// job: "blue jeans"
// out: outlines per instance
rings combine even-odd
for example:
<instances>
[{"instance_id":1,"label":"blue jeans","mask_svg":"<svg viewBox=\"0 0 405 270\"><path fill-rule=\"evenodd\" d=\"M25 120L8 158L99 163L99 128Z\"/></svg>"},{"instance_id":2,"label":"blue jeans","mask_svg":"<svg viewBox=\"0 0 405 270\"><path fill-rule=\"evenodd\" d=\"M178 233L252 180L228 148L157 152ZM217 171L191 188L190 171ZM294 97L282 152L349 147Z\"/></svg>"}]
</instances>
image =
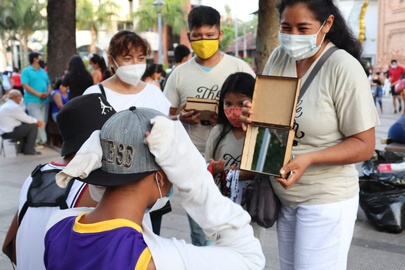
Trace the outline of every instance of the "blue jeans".
<instances>
[{"instance_id":1,"label":"blue jeans","mask_svg":"<svg viewBox=\"0 0 405 270\"><path fill-rule=\"evenodd\" d=\"M55 123L57 123L56 117L59 112L55 112L53 113L52 114L52 118Z\"/></svg>"},{"instance_id":2,"label":"blue jeans","mask_svg":"<svg viewBox=\"0 0 405 270\"><path fill-rule=\"evenodd\" d=\"M207 244L206 237L201 227L187 214L188 221L189 221L191 241L194 246L206 246Z\"/></svg>"},{"instance_id":3,"label":"blue jeans","mask_svg":"<svg viewBox=\"0 0 405 270\"><path fill-rule=\"evenodd\" d=\"M43 122L44 126L40 128L38 128L38 131L36 140L36 144L46 144L47 140L47 137L45 127L47 120L48 117L49 103L41 103L31 102L26 105L26 108L29 115Z\"/></svg>"}]
</instances>

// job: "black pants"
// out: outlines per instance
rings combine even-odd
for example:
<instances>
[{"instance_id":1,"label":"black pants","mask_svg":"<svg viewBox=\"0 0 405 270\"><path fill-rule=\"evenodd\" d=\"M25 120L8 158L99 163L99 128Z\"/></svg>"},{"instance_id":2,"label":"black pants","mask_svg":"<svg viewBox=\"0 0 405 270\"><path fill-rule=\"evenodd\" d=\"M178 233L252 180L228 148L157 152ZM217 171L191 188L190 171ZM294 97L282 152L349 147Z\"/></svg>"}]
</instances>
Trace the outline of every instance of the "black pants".
<instances>
[{"instance_id":1,"label":"black pants","mask_svg":"<svg viewBox=\"0 0 405 270\"><path fill-rule=\"evenodd\" d=\"M168 201L164 207L155 211L151 212L150 215L152 226L153 231L156 235L160 235L160 231L162 219L162 216L170 212L171 212L172 208L171 207L170 201Z\"/></svg>"},{"instance_id":2,"label":"black pants","mask_svg":"<svg viewBox=\"0 0 405 270\"><path fill-rule=\"evenodd\" d=\"M38 128L36 123L30 124L23 123L19 126L15 127L13 131L9 133L6 133L2 134L2 138L5 139L9 139L17 141L17 140L21 141L19 152L26 154L31 154L36 152L34 151L36 151L34 147L37 134Z\"/></svg>"}]
</instances>

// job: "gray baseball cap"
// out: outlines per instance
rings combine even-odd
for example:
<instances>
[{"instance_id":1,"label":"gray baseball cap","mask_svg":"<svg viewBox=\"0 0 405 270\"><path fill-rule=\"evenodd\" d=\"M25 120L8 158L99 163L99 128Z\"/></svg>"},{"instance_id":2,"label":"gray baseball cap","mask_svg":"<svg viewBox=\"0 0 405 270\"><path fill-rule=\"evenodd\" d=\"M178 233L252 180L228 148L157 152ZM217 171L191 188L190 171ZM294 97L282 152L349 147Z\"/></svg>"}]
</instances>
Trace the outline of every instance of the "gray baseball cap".
<instances>
[{"instance_id":1,"label":"gray baseball cap","mask_svg":"<svg viewBox=\"0 0 405 270\"><path fill-rule=\"evenodd\" d=\"M137 181L160 169L148 147L144 142L146 132L151 130L152 126L150 120L157 116L167 116L153 109L137 107L131 107L127 110L119 112L112 116L103 126L100 133L100 140L103 154L102 161L102 167L92 172L86 179L82 179L81 181L100 186L117 186Z\"/></svg>"}]
</instances>

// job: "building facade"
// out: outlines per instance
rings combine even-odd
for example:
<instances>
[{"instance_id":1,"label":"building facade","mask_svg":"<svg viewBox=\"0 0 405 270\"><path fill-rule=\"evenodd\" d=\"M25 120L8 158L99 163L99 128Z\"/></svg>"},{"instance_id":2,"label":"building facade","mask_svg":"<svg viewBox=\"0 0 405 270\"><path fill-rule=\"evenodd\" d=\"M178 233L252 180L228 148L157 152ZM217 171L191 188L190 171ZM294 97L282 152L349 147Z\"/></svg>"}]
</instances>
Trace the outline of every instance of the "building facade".
<instances>
[{"instance_id":1,"label":"building facade","mask_svg":"<svg viewBox=\"0 0 405 270\"><path fill-rule=\"evenodd\" d=\"M378 68L379 67L387 68L391 59L396 59L400 65L405 66L405 0L379 0L378 3L379 14L378 21L379 28L378 29L377 63Z\"/></svg>"}]
</instances>

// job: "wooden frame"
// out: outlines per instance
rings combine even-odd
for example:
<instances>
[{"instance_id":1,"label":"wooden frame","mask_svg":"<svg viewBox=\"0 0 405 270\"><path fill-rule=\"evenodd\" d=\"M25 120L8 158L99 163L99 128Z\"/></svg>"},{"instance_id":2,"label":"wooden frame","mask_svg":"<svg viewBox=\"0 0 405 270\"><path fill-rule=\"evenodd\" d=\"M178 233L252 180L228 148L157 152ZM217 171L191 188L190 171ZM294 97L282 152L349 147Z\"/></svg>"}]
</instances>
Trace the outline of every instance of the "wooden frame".
<instances>
[{"instance_id":1,"label":"wooden frame","mask_svg":"<svg viewBox=\"0 0 405 270\"><path fill-rule=\"evenodd\" d=\"M281 167L288 163L292 156L292 149L295 133L293 129L296 109L300 87L300 81L298 78L258 75L256 79L254 93L252 100L252 109L254 113L251 117L252 123L248 125L242 155L241 164L240 169L245 170L258 172L279 177L287 177L287 175L280 175L279 171Z\"/></svg>"},{"instance_id":2,"label":"wooden frame","mask_svg":"<svg viewBox=\"0 0 405 270\"><path fill-rule=\"evenodd\" d=\"M205 99L188 97L186 102L185 111L189 111L193 110L196 113L201 113L200 117L199 118L202 124L203 124L208 121L208 125L210 119L213 114L217 114L218 112L218 107L219 103L218 100L214 99Z\"/></svg>"}]
</instances>

